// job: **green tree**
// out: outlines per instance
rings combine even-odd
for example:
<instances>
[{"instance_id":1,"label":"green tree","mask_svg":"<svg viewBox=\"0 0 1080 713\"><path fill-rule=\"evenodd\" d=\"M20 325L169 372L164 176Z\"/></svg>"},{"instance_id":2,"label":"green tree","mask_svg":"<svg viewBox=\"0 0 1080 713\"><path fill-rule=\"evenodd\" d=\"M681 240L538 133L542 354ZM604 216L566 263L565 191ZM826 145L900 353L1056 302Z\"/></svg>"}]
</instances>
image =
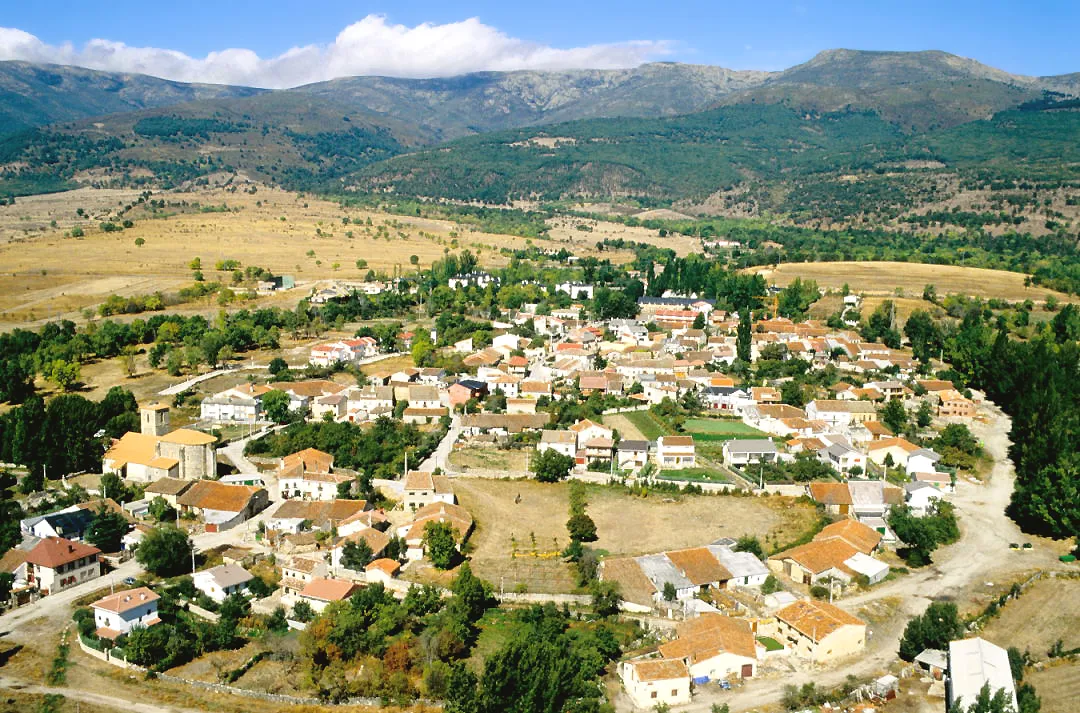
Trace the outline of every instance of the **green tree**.
<instances>
[{"instance_id":1,"label":"green tree","mask_svg":"<svg viewBox=\"0 0 1080 713\"><path fill-rule=\"evenodd\" d=\"M122 515L114 511L108 510L103 504L88 526L86 533L86 540L106 553L118 552L121 547L121 540L128 531L128 522Z\"/></svg>"},{"instance_id":2,"label":"green tree","mask_svg":"<svg viewBox=\"0 0 1080 713\"><path fill-rule=\"evenodd\" d=\"M424 528L423 543L427 554L436 568L445 570L453 567L458 556L454 531L449 523L441 522L428 522Z\"/></svg>"},{"instance_id":3,"label":"green tree","mask_svg":"<svg viewBox=\"0 0 1080 713\"><path fill-rule=\"evenodd\" d=\"M958 713L1016 713L1011 701L1011 697L1006 694L1004 689L997 689L992 693L988 683L984 683L974 701L965 701L961 698L954 701L952 710Z\"/></svg>"},{"instance_id":4,"label":"green tree","mask_svg":"<svg viewBox=\"0 0 1080 713\"><path fill-rule=\"evenodd\" d=\"M907 428L908 422L908 414L901 401L897 399L888 401L879 413L881 421L891 430L895 433L901 433Z\"/></svg>"},{"instance_id":5,"label":"green tree","mask_svg":"<svg viewBox=\"0 0 1080 713\"><path fill-rule=\"evenodd\" d=\"M928 400L922 400L916 413L916 424L920 429L924 429L928 427L932 424L933 416L933 408Z\"/></svg>"},{"instance_id":6,"label":"green tree","mask_svg":"<svg viewBox=\"0 0 1080 713\"><path fill-rule=\"evenodd\" d=\"M736 337L736 358L740 361L747 364L751 362L752 349L751 348L751 317L749 308L745 307L739 313L739 320Z\"/></svg>"},{"instance_id":7,"label":"green tree","mask_svg":"<svg viewBox=\"0 0 1080 713\"><path fill-rule=\"evenodd\" d=\"M671 581L665 581L663 588L663 598L665 601L672 602L677 598L677 589Z\"/></svg>"},{"instance_id":8,"label":"green tree","mask_svg":"<svg viewBox=\"0 0 1080 713\"><path fill-rule=\"evenodd\" d=\"M541 482L551 483L560 481L565 479L574 465L574 459L570 456L559 453L551 448L541 453L532 461L531 468L536 474L536 479Z\"/></svg>"},{"instance_id":9,"label":"green tree","mask_svg":"<svg viewBox=\"0 0 1080 713\"><path fill-rule=\"evenodd\" d=\"M266 393L262 399L262 407L265 412L268 419L280 424L287 423L290 419L290 407L291 398L286 392L275 389Z\"/></svg>"},{"instance_id":10,"label":"green tree","mask_svg":"<svg viewBox=\"0 0 1080 713\"><path fill-rule=\"evenodd\" d=\"M907 624L899 645L899 656L906 661L913 661L915 657L925 649L947 650L949 642L963 637L965 628L959 617L956 604L952 602L932 602L923 614L915 617Z\"/></svg>"},{"instance_id":11,"label":"green tree","mask_svg":"<svg viewBox=\"0 0 1080 713\"><path fill-rule=\"evenodd\" d=\"M78 362L71 362L60 359L56 359L49 364L47 370L46 375L48 379L56 383L62 390L66 391L79 381L80 375L80 368Z\"/></svg>"},{"instance_id":12,"label":"green tree","mask_svg":"<svg viewBox=\"0 0 1080 713\"><path fill-rule=\"evenodd\" d=\"M595 523L588 514L583 512L571 515L566 526L572 540L580 542L594 542L597 538L597 532Z\"/></svg>"},{"instance_id":13,"label":"green tree","mask_svg":"<svg viewBox=\"0 0 1080 713\"><path fill-rule=\"evenodd\" d=\"M765 553L763 548L757 537L750 535L744 535L739 537L733 549L739 552L747 552L752 554L759 559L765 560Z\"/></svg>"},{"instance_id":14,"label":"green tree","mask_svg":"<svg viewBox=\"0 0 1080 713\"><path fill-rule=\"evenodd\" d=\"M152 573L161 576L171 576L189 571L193 546L186 532L172 525L160 525L144 535L136 551L136 558L143 567Z\"/></svg>"},{"instance_id":15,"label":"green tree","mask_svg":"<svg viewBox=\"0 0 1080 713\"><path fill-rule=\"evenodd\" d=\"M355 571L363 571L366 566L373 560L373 553L369 544L363 538L356 541L350 540L346 540L342 550L341 560L342 566Z\"/></svg>"},{"instance_id":16,"label":"green tree","mask_svg":"<svg viewBox=\"0 0 1080 713\"><path fill-rule=\"evenodd\" d=\"M617 583L608 581L595 581L592 585L592 604L594 612L599 616L604 617L612 616L618 613L622 600L621 594Z\"/></svg>"},{"instance_id":17,"label":"green tree","mask_svg":"<svg viewBox=\"0 0 1080 713\"><path fill-rule=\"evenodd\" d=\"M272 376L276 376L280 373L289 369L287 362L282 357L275 357L269 362L268 371Z\"/></svg>"},{"instance_id":18,"label":"green tree","mask_svg":"<svg viewBox=\"0 0 1080 713\"><path fill-rule=\"evenodd\" d=\"M887 519L889 527L895 534L907 547L904 557L906 562L913 566L923 566L930 563L932 553L938 545L937 534L931 522L925 518L915 516L907 505L899 505L891 508Z\"/></svg>"},{"instance_id":19,"label":"green tree","mask_svg":"<svg viewBox=\"0 0 1080 713\"><path fill-rule=\"evenodd\" d=\"M175 521L176 517L176 511L167 500L161 496L157 496L152 499L148 505L148 512L158 523Z\"/></svg>"}]
</instances>

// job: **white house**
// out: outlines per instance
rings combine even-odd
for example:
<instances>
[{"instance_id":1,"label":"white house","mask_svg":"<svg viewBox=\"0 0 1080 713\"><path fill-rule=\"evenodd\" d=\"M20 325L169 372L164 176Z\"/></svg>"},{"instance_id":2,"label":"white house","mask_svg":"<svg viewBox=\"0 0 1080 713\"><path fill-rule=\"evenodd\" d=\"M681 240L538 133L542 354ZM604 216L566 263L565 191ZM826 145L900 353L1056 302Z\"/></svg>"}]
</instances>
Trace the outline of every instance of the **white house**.
<instances>
[{"instance_id":1,"label":"white house","mask_svg":"<svg viewBox=\"0 0 1080 713\"><path fill-rule=\"evenodd\" d=\"M43 594L52 594L99 577L101 573L101 565L99 559L101 551L96 547L58 537L51 537L42 540L27 553L24 566L25 570L22 579L30 587L35 587Z\"/></svg>"},{"instance_id":2,"label":"white house","mask_svg":"<svg viewBox=\"0 0 1080 713\"><path fill-rule=\"evenodd\" d=\"M908 455L906 466L906 470L908 474L919 473L936 472L937 468L937 463L941 460L941 456L932 450L923 448L912 452Z\"/></svg>"},{"instance_id":3,"label":"white house","mask_svg":"<svg viewBox=\"0 0 1080 713\"><path fill-rule=\"evenodd\" d=\"M411 471L405 477L403 487L403 506L406 511L414 512L427 505L437 502L456 504L456 499L450 481L446 476L433 474L429 472Z\"/></svg>"},{"instance_id":4,"label":"white house","mask_svg":"<svg viewBox=\"0 0 1080 713\"><path fill-rule=\"evenodd\" d=\"M160 623L157 603L160 596L145 586L114 593L91 604L97 629L96 636L113 640L137 627L146 628Z\"/></svg>"},{"instance_id":5,"label":"white house","mask_svg":"<svg viewBox=\"0 0 1080 713\"><path fill-rule=\"evenodd\" d=\"M217 422L238 422L253 423L262 417L262 397L272 389L264 385L248 384L241 384L217 393L203 400L200 404L200 416L202 420Z\"/></svg>"},{"instance_id":6,"label":"white house","mask_svg":"<svg viewBox=\"0 0 1080 713\"><path fill-rule=\"evenodd\" d=\"M613 430L588 419L584 419L570 426L568 430L577 435L577 444L583 444L598 438L603 439L613 439Z\"/></svg>"},{"instance_id":7,"label":"white house","mask_svg":"<svg viewBox=\"0 0 1080 713\"><path fill-rule=\"evenodd\" d=\"M942 491L927 482L911 482L904 485L906 503L909 505L913 513L918 516L925 516L930 510L932 505L938 500L942 498Z\"/></svg>"},{"instance_id":8,"label":"white house","mask_svg":"<svg viewBox=\"0 0 1080 713\"><path fill-rule=\"evenodd\" d=\"M626 692L633 704L641 709L654 710L660 705L673 706L689 703L691 699L690 690L691 679L689 669L682 659L646 659L619 663L619 674Z\"/></svg>"},{"instance_id":9,"label":"white house","mask_svg":"<svg viewBox=\"0 0 1080 713\"><path fill-rule=\"evenodd\" d=\"M557 284L555 290L557 292L562 292L569 295L571 299L593 299L595 287L591 284L567 281Z\"/></svg>"},{"instance_id":10,"label":"white house","mask_svg":"<svg viewBox=\"0 0 1080 713\"><path fill-rule=\"evenodd\" d=\"M818 457L821 462L841 473L846 473L857 467L865 473L867 456L863 453L842 443L834 443L827 448L818 451Z\"/></svg>"},{"instance_id":11,"label":"white house","mask_svg":"<svg viewBox=\"0 0 1080 713\"><path fill-rule=\"evenodd\" d=\"M696 464L696 453L693 438L689 436L662 436L657 439L657 447L656 456L658 465L662 468L680 469L685 468L693 468Z\"/></svg>"},{"instance_id":12,"label":"white house","mask_svg":"<svg viewBox=\"0 0 1080 713\"><path fill-rule=\"evenodd\" d=\"M730 465L747 465L751 463L773 462L777 460L779 453L774 442L766 439L733 439L724 443L722 450L724 462Z\"/></svg>"},{"instance_id":13,"label":"white house","mask_svg":"<svg viewBox=\"0 0 1080 713\"><path fill-rule=\"evenodd\" d=\"M216 602L220 603L233 594L246 592L248 584L254 577L241 566L233 564L224 564L198 572L193 575L194 586Z\"/></svg>"},{"instance_id":14,"label":"white house","mask_svg":"<svg viewBox=\"0 0 1080 713\"><path fill-rule=\"evenodd\" d=\"M557 430L543 430L537 449L538 453L542 453L547 450L553 450L563 455L574 457L577 449L577 434L571 431Z\"/></svg>"}]
</instances>

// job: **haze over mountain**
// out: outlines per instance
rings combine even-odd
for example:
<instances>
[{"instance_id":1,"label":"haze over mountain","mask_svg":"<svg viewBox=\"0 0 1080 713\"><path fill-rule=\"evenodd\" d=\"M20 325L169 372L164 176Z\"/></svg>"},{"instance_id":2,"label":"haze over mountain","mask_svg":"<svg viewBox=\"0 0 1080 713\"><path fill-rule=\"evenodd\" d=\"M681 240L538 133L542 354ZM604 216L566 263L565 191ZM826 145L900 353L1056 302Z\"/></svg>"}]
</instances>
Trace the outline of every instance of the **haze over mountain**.
<instances>
[{"instance_id":1,"label":"haze over mountain","mask_svg":"<svg viewBox=\"0 0 1080 713\"><path fill-rule=\"evenodd\" d=\"M33 126L211 99L299 93L392 120L390 124L407 125L425 141L439 141L487 131L600 117L653 117L692 113L712 106L741 103L778 103L819 112L848 108L872 110L905 130L946 127L978 119L1042 96L1044 91L1080 94L1080 73L1050 77L1029 77L1012 74L944 52L875 52L828 49L807 62L780 72L736 71L713 66L666 63L645 64L632 69L603 70L486 72L436 79L404 79L384 77L349 77L273 92L245 87L179 83L141 75L107 73L73 67L0 61L0 134Z\"/></svg>"},{"instance_id":2,"label":"haze over mountain","mask_svg":"<svg viewBox=\"0 0 1080 713\"><path fill-rule=\"evenodd\" d=\"M72 66L34 64L18 61L0 61L0 134L52 123L213 98L250 96L265 91L260 89L208 84L190 84L166 80L146 75L103 72Z\"/></svg>"},{"instance_id":3,"label":"haze over mountain","mask_svg":"<svg viewBox=\"0 0 1080 713\"><path fill-rule=\"evenodd\" d=\"M934 190L893 172L909 168L990 173L1008 179L1073 181L1079 120L1080 74L1045 77L1018 76L943 52L871 52L832 50L782 72L733 71L715 67L658 62L624 70L484 72L443 79L344 78L280 91L183 84L148 77L0 62L0 77L7 95L0 118L0 193L14 196L87 184L176 186L211 174L243 176L296 189L334 193L369 190L442 198L498 202L521 197L631 197L663 203L707 201L730 190L757 192L738 201L787 213L810 206L836 205L835 192L854 196L834 213L849 216L872 195L879 205L907 206L915 195L932 197ZM838 186L819 200L825 175ZM56 122L29 133L10 132L47 121ZM845 174L867 172L867 178L851 184Z\"/></svg>"}]
</instances>

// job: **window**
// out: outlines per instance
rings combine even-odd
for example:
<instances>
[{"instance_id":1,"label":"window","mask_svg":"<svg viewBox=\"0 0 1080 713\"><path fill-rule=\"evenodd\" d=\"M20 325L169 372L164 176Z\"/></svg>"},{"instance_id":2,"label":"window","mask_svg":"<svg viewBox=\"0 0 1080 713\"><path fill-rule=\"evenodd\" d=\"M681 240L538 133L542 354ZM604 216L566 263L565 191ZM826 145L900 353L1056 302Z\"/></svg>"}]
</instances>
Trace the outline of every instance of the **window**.
<instances>
[{"instance_id":1,"label":"window","mask_svg":"<svg viewBox=\"0 0 1080 713\"><path fill-rule=\"evenodd\" d=\"M671 693L671 697L675 698L678 694L678 693L677 689L672 689Z\"/></svg>"},{"instance_id":2,"label":"window","mask_svg":"<svg viewBox=\"0 0 1080 713\"><path fill-rule=\"evenodd\" d=\"M658 694L658 692L656 691L652 691L650 695L650 697L654 699L657 698Z\"/></svg>"}]
</instances>

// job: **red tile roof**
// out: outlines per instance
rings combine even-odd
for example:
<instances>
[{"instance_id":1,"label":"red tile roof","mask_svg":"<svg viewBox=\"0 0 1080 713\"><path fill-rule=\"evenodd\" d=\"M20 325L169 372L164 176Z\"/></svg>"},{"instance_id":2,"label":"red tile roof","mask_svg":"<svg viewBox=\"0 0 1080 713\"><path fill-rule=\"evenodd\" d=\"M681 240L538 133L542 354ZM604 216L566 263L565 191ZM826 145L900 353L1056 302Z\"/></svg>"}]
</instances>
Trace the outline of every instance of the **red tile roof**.
<instances>
[{"instance_id":1,"label":"red tile roof","mask_svg":"<svg viewBox=\"0 0 1080 713\"><path fill-rule=\"evenodd\" d=\"M59 537L52 537L41 540L27 555L25 561L38 566L54 569L61 565L70 563L85 557L100 555L102 551L97 548L80 542L75 542Z\"/></svg>"}]
</instances>

